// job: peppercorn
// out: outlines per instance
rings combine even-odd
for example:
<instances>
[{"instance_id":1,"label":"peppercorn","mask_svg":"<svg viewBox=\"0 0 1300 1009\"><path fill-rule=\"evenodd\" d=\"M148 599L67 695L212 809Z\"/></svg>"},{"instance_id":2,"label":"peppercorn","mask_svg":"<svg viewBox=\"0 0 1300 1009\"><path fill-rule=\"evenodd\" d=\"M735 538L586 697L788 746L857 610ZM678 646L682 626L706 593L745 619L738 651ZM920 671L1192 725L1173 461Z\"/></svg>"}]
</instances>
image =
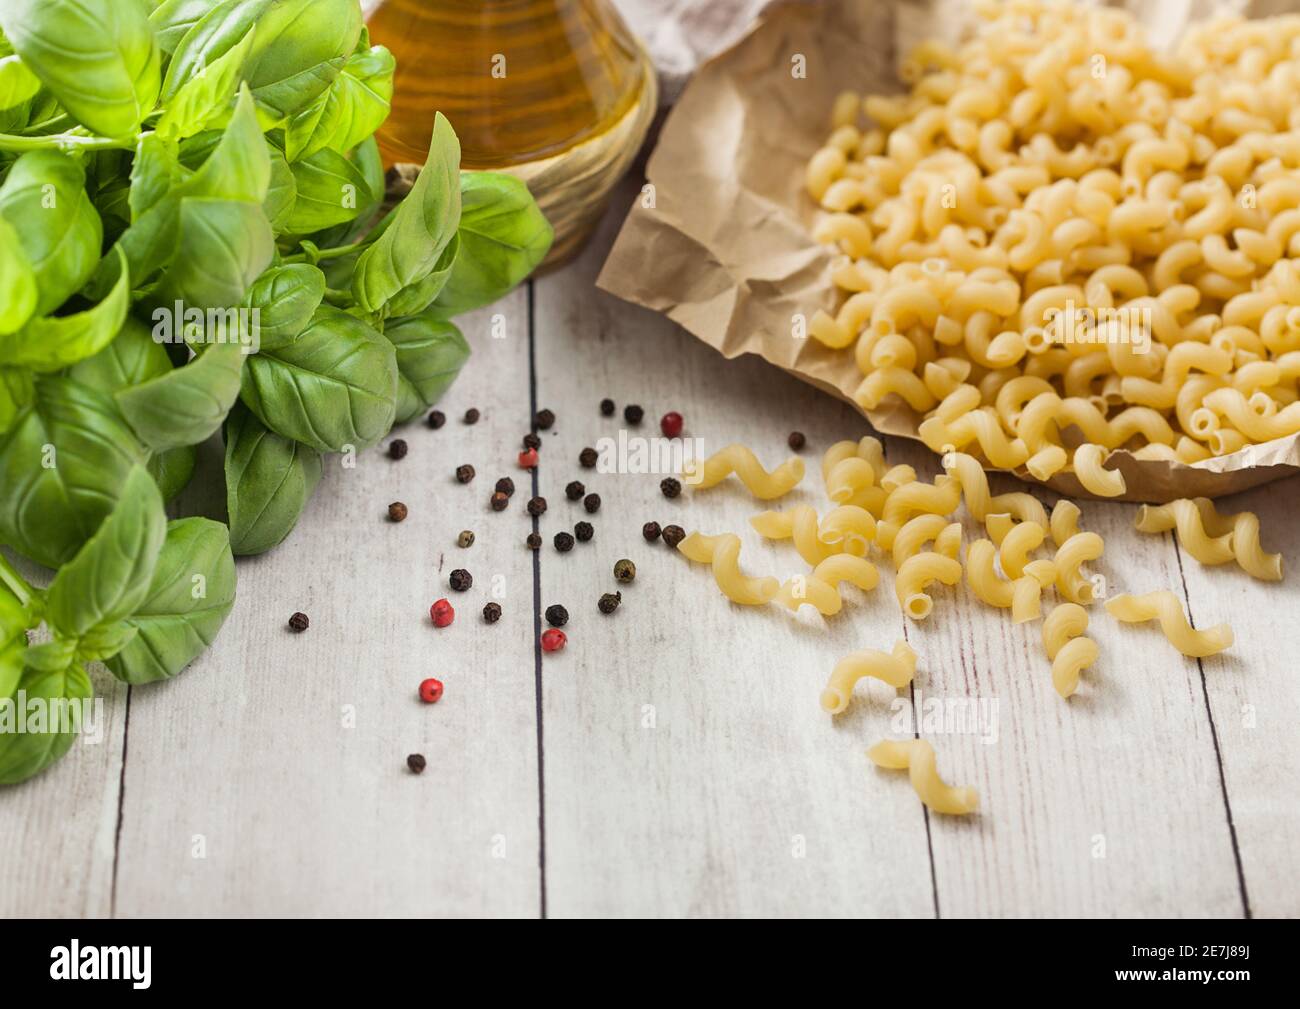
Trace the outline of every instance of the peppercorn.
<instances>
[{"instance_id":1,"label":"peppercorn","mask_svg":"<svg viewBox=\"0 0 1300 1009\"><path fill-rule=\"evenodd\" d=\"M546 430L552 427L556 419L554 412L549 409L544 409L536 413L534 420L535 427L542 430Z\"/></svg>"},{"instance_id":2,"label":"peppercorn","mask_svg":"<svg viewBox=\"0 0 1300 1009\"><path fill-rule=\"evenodd\" d=\"M289 619L288 625L291 630L299 633L305 631L309 626L309 619L306 614L299 612L294 612Z\"/></svg>"},{"instance_id":3,"label":"peppercorn","mask_svg":"<svg viewBox=\"0 0 1300 1009\"><path fill-rule=\"evenodd\" d=\"M677 498L680 494L682 489L682 484L676 478L668 477L661 481L660 486L661 491L664 497L671 499Z\"/></svg>"},{"instance_id":4,"label":"peppercorn","mask_svg":"<svg viewBox=\"0 0 1300 1009\"><path fill-rule=\"evenodd\" d=\"M572 501L580 500L585 493L585 486L580 482L575 480L566 485L565 492L568 499Z\"/></svg>"},{"instance_id":5,"label":"peppercorn","mask_svg":"<svg viewBox=\"0 0 1300 1009\"><path fill-rule=\"evenodd\" d=\"M430 608L431 619L435 626L440 628L448 626L454 621L455 613L454 609L447 599L439 599Z\"/></svg>"},{"instance_id":6,"label":"peppercorn","mask_svg":"<svg viewBox=\"0 0 1300 1009\"><path fill-rule=\"evenodd\" d=\"M581 521L574 526L574 534L577 540L581 542L588 542L592 540L594 536L594 528L589 522Z\"/></svg>"},{"instance_id":7,"label":"peppercorn","mask_svg":"<svg viewBox=\"0 0 1300 1009\"><path fill-rule=\"evenodd\" d=\"M476 408L469 408L464 415L464 423L468 425L472 425L477 423L481 416L480 411Z\"/></svg>"},{"instance_id":8,"label":"peppercorn","mask_svg":"<svg viewBox=\"0 0 1300 1009\"><path fill-rule=\"evenodd\" d=\"M663 528L662 533L662 537L665 543L671 548L676 548L681 541L685 538L686 534L683 528L677 525L668 525Z\"/></svg>"},{"instance_id":9,"label":"peppercorn","mask_svg":"<svg viewBox=\"0 0 1300 1009\"><path fill-rule=\"evenodd\" d=\"M417 775L422 774L427 765L426 759L422 754L412 754L407 757L407 766L412 773Z\"/></svg>"},{"instance_id":10,"label":"peppercorn","mask_svg":"<svg viewBox=\"0 0 1300 1009\"><path fill-rule=\"evenodd\" d=\"M457 537L457 543L460 548L469 548L475 541L475 534L469 530L462 530Z\"/></svg>"},{"instance_id":11,"label":"peppercorn","mask_svg":"<svg viewBox=\"0 0 1300 1009\"><path fill-rule=\"evenodd\" d=\"M806 437L802 432L796 431L792 431L788 438L788 445L790 449L797 452L804 448L806 443Z\"/></svg>"},{"instance_id":12,"label":"peppercorn","mask_svg":"<svg viewBox=\"0 0 1300 1009\"><path fill-rule=\"evenodd\" d=\"M526 538L526 544L530 549L535 551L539 549L542 544L542 538L539 534L534 532L529 534Z\"/></svg>"},{"instance_id":13,"label":"peppercorn","mask_svg":"<svg viewBox=\"0 0 1300 1009\"><path fill-rule=\"evenodd\" d=\"M556 534L554 538L554 545L558 552L566 552L571 551L575 543L575 539L569 532L561 532Z\"/></svg>"},{"instance_id":14,"label":"peppercorn","mask_svg":"<svg viewBox=\"0 0 1300 1009\"><path fill-rule=\"evenodd\" d=\"M631 560L625 558L616 562L613 569L616 580L622 583L630 583L635 579L636 573L636 568L634 564Z\"/></svg>"},{"instance_id":15,"label":"peppercorn","mask_svg":"<svg viewBox=\"0 0 1300 1009\"><path fill-rule=\"evenodd\" d=\"M644 411L642 407L638 405L629 405L624 408L624 417L628 424L635 426L640 424L644 415Z\"/></svg>"},{"instance_id":16,"label":"peppercorn","mask_svg":"<svg viewBox=\"0 0 1300 1009\"><path fill-rule=\"evenodd\" d=\"M555 604L546 608L545 613L545 617L548 623L555 627L562 627L568 622L569 616L568 611L561 605Z\"/></svg>"},{"instance_id":17,"label":"peppercorn","mask_svg":"<svg viewBox=\"0 0 1300 1009\"><path fill-rule=\"evenodd\" d=\"M486 623L492 624L498 621L502 614L502 608L497 602L488 602L484 607L482 612L483 618Z\"/></svg>"},{"instance_id":18,"label":"peppercorn","mask_svg":"<svg viewBox=\"0 0 1300 1009\"><path fill-rule=\"evenodd\" d=\"M509 496L501 491L495 491L490 498L490 507L495 511L502 511L508 506L509 500Z\"/></svg>"},{"instance_id":19,"label":"peppercorn","mask_svg":"<svg viewBox=\"0 0 1300 1009\"><path fill-rule=\"evenodd\" d=\"M601 499L599 495L595 493L587 494L583 501L584 507L589 514L593 514L600 510L601 503Z\"/></svg>"},{"instance_id":20,"label":"peppercorn","mask_svg":"<svg viewBox=\"0 0 1300 1009\"><path fill-rule=\"evenodd\" d=\"M670 438L676 438L681 434L684 426L684 420L680 413L674 411L666 413L662 418L660 422L661 430L665 437Z\"/></svg>"},{"instance_id":21,"label":"peppercorn","mask_svg":"<svg viewBox=\"0 0 1300 1009\"><path fill-rule=\"evenodd\" d=\"M536 448L530 448L519 453L518 458L518 464L521 468L532 469L537 466L539 457Z\"/></svg>"},{"instance_id":22,"label":"peppercorn","mask_svg":"<svg viewBox=\"0 0 1300 1009\"><path fill-rule=\"evenodd\" d=\"M526 507L529 514L536 517L546 512L547 508L547 502L544 497L539 496L529 499Z\"/></svg>"},{"instance_id":23,"label":"peppercorn","mask_svg":"<svg viewBox=\"0 0 1300 1009\"><path fill-rule=\"evenodd\" d=\"M460 592L466 591L472 587L473 581L472 575L466 569L454 569L450 574L449 580L450 586L453 590Z\"/></svg>"},{"instance_id":24,"label":"peppercorn","mask_svg":"<svg viewBox=\"0 0 1300 1009\"><path fill-rule=\"evenodd\" d=\"M446 419L445 415L442 411L434 410L428 415L427 422L429 427L433 429L438 429L445 425Z\"/></svg>"},{"instance_id":25,"label":"peppercorn","mask_svg":"<svg viewBox=\"0 0 1300 1009\"><path fill-rule=\"evenodd\" d=\"M588 469L595 468L597 462L598 454L595 448L587 447L581 450L579 457L579 461L581 466Z\"/></svg>"},{"instance_id":26,"label":"peppercorn","mask_svg":"<svg viewBox=\"0 0 1300 1009\"><path fill-rule=\"evenodd\" d=\"M398 501L390 503L388 507L388 516L391 521L398 522L405 520L408 514L408 507L402 502Z\"/></svg>"},{"instance_id":27,"label":"peppercorn","mask_svg":"<svg viewBox=\"0 0 1300 1009\"><path fill-rule=\"evenodd\" d=\"M539 436L532 432L527 432L522 439L522 444L525 449L538 449L541 445L541 440Z\"/></svg>"},{"instance_id":28,"label":"peppercorn","mask_svg":"<svg viewBox=\"0 0 1300 1009\"><path fill-rule=\"evenodd\" d=\"M621 602L621 592L602 594L598 602L598 608L601 613L607 615L612 613L617 609Z\"/></svg>"},{"instance_id":29,"label":"peppercorn","mask_svg":"<svg viewBox=\"0 0 1300 1009\"><path fill-rule=\"evenodd\" d=\"M403 439L398 438L391 441L388 447L388 454L391 459L396 460L401 460L408 454L408 443Z\"/></svg>"},{"instance_id":30,"label":"peppercorn","mask_svg":"<svg viewBox=\"0 0 1300 1009\"><path fill-rule=\"evenodd\" d=\"M457 481L463 484L467 484L475 478L475 470L473 466L468 464L462 464L456 468L455 474Z\"/></svg>"},{"instance_id":31,"label":"peppercorn","mask_svg":"<svg viewBox=\"0 0 1300 1009\"><path fill-rule=\"evenodd\" d=\"M496 481L495 490L504 494L508 497L513 495L515 491L515 485L513 481L510 477L502 477Z\"/></svg>"},{"instance_id":32,"label":"peppercorn","mask_svg":"<svg viewBox=\"0 0 1300 1009\"><path fill-rule=\"evenodd\" d=\"M567 642L567 638L563 631L553 628L546 631L542 634L540 639L541 647L544 652L554 652L563 649Z\"/></svg>"},{"instance_id":33,"label":"peppercorn","mask_svg":"<svg viewBox=\"0 0 1300 1009\"><path fill-rule=\"evenodd\" d=\"M661 528L657 522L651 521L644 524L642 528L642 534L644 539L648 542L653 542L659 538L661 534Z\"/></svg>"},{"instance_id":34,"label":"peppercorn","mask_svg":"<svg viewBox=\"0 0 1300 1009\"><path fill-rule=\"evenodd\" d=\"M429 678L422 681L419 686L419 693L420 699L426 703L436 703L441 697L443 693L443 684L437 679L433 678Z\"/></svg>"},{"instance_id":35,"label":"peppercorn","mask_svg":"<svg viewBox=\"0 0 1300 1009\"><path fill-rule=\"evenodd\" d=\"M615 412L616 406L613 400L608 398L603 398L600 404L600 411L603 416L612 416Z\"/></svg>"}]
</instances>

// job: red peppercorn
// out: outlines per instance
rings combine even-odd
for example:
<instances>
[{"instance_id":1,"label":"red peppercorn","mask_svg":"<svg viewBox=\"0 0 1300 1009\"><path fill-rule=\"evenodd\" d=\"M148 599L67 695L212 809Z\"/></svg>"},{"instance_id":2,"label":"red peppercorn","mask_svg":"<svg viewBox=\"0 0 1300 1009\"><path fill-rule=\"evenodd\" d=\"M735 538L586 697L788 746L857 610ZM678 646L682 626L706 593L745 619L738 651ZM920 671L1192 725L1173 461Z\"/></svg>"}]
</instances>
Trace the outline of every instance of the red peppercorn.
<instances>
[{"instance_id":1,"label":"red peppercorn","mask_svg":"<svg viewBox=\"0 0 1300 1009\"><path fill-rule=\"evenodd\" d=\"M669 412L662 417L660 422L661 430L666 438L676 438L682 433L684 422L682 415L676 412Z\"/></svg>"},{"instance_id":2,"label":"red peppercorn","mask_svg":"<svg viewBox=\"0 0 1300 1009\"><path fill-rule=\"evenodd\" d=\"M518 463L521 468L530 469L535 468L538 463L538 451L534 448L530 448L519 453L518 458Z\"/></svg>"},{"instance_id":3,"label":"red peppercorn","mask_svg":"<svg viewBox=\"0 0 1300 1009\"><path fill-rule=\"evenodd\" d=\"M544 652L554 652L563 649L567 642L567 638L564 632L556 628L552 628L545 631L541 636L541 647Z\"/></svg>"},{"instance_id":4,"label":"red peppercorn","mask_svg":"<svg viewBox=\"0 0 1300 1009\"><path fill-rule=\"evenodd\" d=\"M430 615L434 625L441 628L450 625L455 617L455 612L449 601L445 599L439 599L431 606Z\"/></svg>"},{"instance_id":5,"label":"red peppercorn","mask_svg":"<svg viewBox=\"0 0 1300 1009\"><path fill-rule=\"evenodd\" d=\"M436 703L441 697L443 693L443 686L442 682L435 678L428 678L421 682L419 686L419 696L422 701L429 704Z\"/></svg>"}]
</instances>

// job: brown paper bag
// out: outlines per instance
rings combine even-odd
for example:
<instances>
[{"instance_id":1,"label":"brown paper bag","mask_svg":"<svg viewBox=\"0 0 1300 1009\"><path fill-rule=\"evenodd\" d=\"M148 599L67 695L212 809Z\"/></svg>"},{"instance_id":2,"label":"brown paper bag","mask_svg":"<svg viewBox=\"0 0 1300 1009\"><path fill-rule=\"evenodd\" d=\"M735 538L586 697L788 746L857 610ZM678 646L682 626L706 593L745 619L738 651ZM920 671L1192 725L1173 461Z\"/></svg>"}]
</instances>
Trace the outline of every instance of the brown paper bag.
<instances>
[{"instance_id":1,"label":"brown paper bag","mask_svg":"<svg viewBox=\"0 0 1300 1009\"><path fill-rule=\"evenodd\" d=\"M836 308L837 295L830 278L832 252L812 240L809 228L817 210L803 189L805 163L825 139L831 104L841 90L886 93L902 90L894 72L897 57L928 36L955 40L969 17L960 0L827 0L821 3L777 3L767 9L747 37L700 68L665 124L646 171L652 189L634 204L597 281L598 286L628 301L662 312L729 358L750 352L849 402L861 378L851 354L791 336L793 317ZM1300 471L1300 436L1292 436L1191 465L1136 459L1124 450L1110 456L1127 481L1125 500L1162 502L1181 497L1226 495ZM1155 0L1131 0L1127 5L1147 25L1153 43L1170 43L1191 20L1212 14L1215 5L1207 0L1168 5ZM878 432L916 439L918 415L893 398L879 409L863 412ZM1070 496L1088 496L1072 474L1061 473L1048 484ZM1248 4L1251 15L1262 16L1286 9L1286 0ZM807 76L791 73L801 59Z\"/></svg>"}]
</instances>

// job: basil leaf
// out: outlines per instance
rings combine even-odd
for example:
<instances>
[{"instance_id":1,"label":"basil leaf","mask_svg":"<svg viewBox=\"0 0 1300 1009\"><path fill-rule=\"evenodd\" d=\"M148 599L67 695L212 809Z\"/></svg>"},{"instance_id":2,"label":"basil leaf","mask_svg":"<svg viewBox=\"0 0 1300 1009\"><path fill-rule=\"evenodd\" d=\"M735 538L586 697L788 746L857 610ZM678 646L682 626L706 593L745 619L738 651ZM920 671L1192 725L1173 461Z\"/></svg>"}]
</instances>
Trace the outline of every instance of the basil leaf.
<instances>
[{"instance_id":1,"label":"basil leaf","mask_svg":"<svg viewBox=\"0 0 1300 1009\"><path fill-rule=\"evenodd\" d=\"M352 163L334 150L323 149L291 165L295 184L296 200L284 223L285 230L292 234L307 234L352 220L372 199L366 179Z\"/></svg>"},{"instance_id":2,"label":"basil leaf","mask_svg":"<svg viewBox=\"0 0 1300 1009\"><path fill-rule=\"evenodd\" d=\"M460 239L459 233L449 243L434 271L420 281L403 289L391 299L386 307L386 314L393 317L417 315L425 311L434 301L446 285L452 275L454 265L459 255Z\"/></svg>"},{"instance_id":3,"label":"basil leaf","mask_svg":"<svg viewBox=\"0 0 1300 1009\"><path fill-rule=\"evenodd\" d=\"M258 21L272 4L272 0L227 0L213 5L194 22L177 42L161 86L161 98L167 106L187 83L199 77L206 68L214 65L256 31Z\"/></svg>"},{"instance_id":4,"label":"basil leaf","mask_svg":"<svg viewBox=\"0 0 1300 1009\"><path fill-rule=\"evenodd\" d=\"M26 732L0 732L0 784L15 784L40 773L65 755L77 736L77 731L52 731L57 727L48 723L44 731L33 731L29 725ZM24 693L29 705L36 700L48 712L65 711L67 702L84 702L93 698L93 688L83 666L75 664L63 670L51 672L29 669L24 670L15 689ZM57 728L68 728L60 724Z\"/></svg>"},{"instance_id":5,"label":"basil leaf","mask_svg":"<svg viewBox=\"0 0 1300 1009\"><path fill-rule=\"evenodd\" d=\"M48 315L85 284L99 263L103 225L86 192L84 171L78 161L53 149L27 152L14 162L0 190L0 212L12 227L36 277L38 293L35 315ZM116 277L115 269L105 285L105 292Z\"/></svg>"},{"instance_id":6,"label":"basil leaf","mask_svg":"<svg viewBox=\"0 0 1300 1009\"><path fill-rule=\"evenodd\" d=\"M461 211L459 175L460 145L448 121L440 112L435 118L428 158L411 192L399 206L391 223L383 233L359 258L352 284L353 296L364 311L377 314L401 290L422 280L435 269L445 248L455 234Z\"/></svg>"},{"instance_id":7,"label":"basil leaf","mask_svg":"<svg viewBox=\"0 0 1300 1009\"><path fill-rule=\"evenodd\" d=\"M165 56L170 57L175 51L180 42L193 26L217 4L218 0L164 0L150 13L149 20L155 34L155 38L160 50Z\"/></svg>"},{"instance_id":8,"label":"basil leaf","mask_svg":"<svg viewBox=\"0 0 1300 1009\"><path fill-rule=\"evenodd\" d=\"M48 590L46 617L53 630L69 638L81 638L92 629L119 621L132 614L145 598L156 561L166 535L166 521L158 488L143 466L135 466L124 483L119 500L91 538L56 575Z\"/></svg>"},{"instance_id":9,"label":"basil leaf","mask_svg":"<svg viewBox=\"0 0 1300 1009\"><path fill-rule=\"evenodd\" d=\"M243 401L271 430L325 452L344 451L347 447L364 448L377 442L391 428L395 410L398 374L393 346L363 322L328 305L318 308L310 325L289 345L252 356L245 370L242 394Z\"/></svg>"},{"instance_id":10,"label":"basil leaf","mask_svg":"<svg viewBox=\"0 0 1300 1009\"><path fill-rule=\"evenodd\" d=\"M266 198L263 202L263 210L273 229L277 232L286 231L286 223L296 201L296 184L294 175L283 153L268 143L267 148L271 168L270 177Z\"/></svg>"},{"instance_id":11,"label":"basil leaf","mask_svg":"<svg viewBox=\"0 0 1300 1009\"><path fill-rule=\"evenodd\" d=\"M553 230L523 182L511 176L481 172L466 172L461 177L462 212L459 225L460 251L450 277L436 300L437 311L444 317L460 314L496 301L524 279L543 260L551 245Z\"/></svg>"},{"instance_id":12,"label":"basil leaf","mask_svg":"<svg viewBox=\"0 0 1300 1009\"><path fill-rule=\"evenodd\" d=\"M274 237L260 205L226 200L190 199L181 200L179 215L179 245L176 258L166 276L164 302L179 301L187 307L218 309L239 305L253 281L267 268L274 255Z\"/></svg>"},{"instance_id":13,"label":"basil leaf","mask_svg":"<svg viewBox=\"0 0 1300 1009\"><path fill-rule=\"evenodd\" d=\"M170 98L155 128L158 135L165 139L178 139L198 133L228 108L239 86L241 69L252 48L254 29L250 27L239 42L208 65L200 67Z\"/></svg>"},{"instance_id":14,"label":"basil leaf","mask_svg":"<svg viewBox=\"0 0 1300 1009\"><path fill-rule=\"evenodd\" d=\"M171 371L172 365L163 346L152 338L148 327L133 316L128 316L115 339L97 354L76 363L69 371L69 376L84 384L110 394L124 388L142 383Z\"/></svg>"},{"instance_id":15,"label":"basil leaf","mask_svg":"<svg viewBox=\"0 0 1300 1009\"><path fill-rule=\"evenodd\" d=\"M239 395L241 374L245 354L242 346L234 341L209 345L190 363L144 383L120 390L115 395L118 407L140 440L151 449L161 451L200 443L216 432Z\"/></svg>"},{"instance_id":16,"label":"basil leaf","mask_svg":"<svg viewBox=\"0 0 1300 1009\"><path fill-rule=\"evenodd\" d=\"M184 669L212 643L235 603L236 575L226 527L206 518L188 518L170 522L146 598L126 622L139 632L134 639L105 663L117 678L134 685L171 678Z\"/></svg>"},{"instance_id":17,"label":"basil leaf","mask_svg":"<svg viewBox=\"0 0 1300 1009\"><path fill-rule=\"evenodd\" d=\"M286 130L286 156L293 162L322 150L348 151L373 134L388 116L391 106L395 60L386 48L378 46L352 55L326 91L289 120Z\"/></svg>"},{"instance_id":18,"label":"basil leaf","mask_svg":"<svg viewBox=\"0 0 1300 1009\"><path fill-rule=\"evenodd\" d=\"M396 421L402 423L411 420L435 404L454 380L470 355L470 348L460 330L452 323L423 316L415 316L388 323L383 334L394 346L400 375Z\"/></svg>"},{"instance_id":19,"label":"basil leaf","mask_svg":"<svg viewBox=\"0 0 1300 1009\"><path fill-rule=\"evenodd\" d=\"M0 435L9 432L19 415L34 401L35 392L31 373L25 369L5 368L0 366Z\"/></svg>"},{"instance_id":20,"label":"basil leaf","mask_svg":"<svg viewBox=\"0 0 1300 1009\"><path fill-rule=\"evenodd\" d=\"M303 509L320 481L322 470L321 456L316 450L270 431L249 410L237 407L227 420L225 466L228 518L232 550L239 555L259 554L277 545L292 531Z\"/></svg>"},{"instance_id":21,"label":"basil leaf","mask_svg":"<svg viewBox=\"0 0 1300 1009\"><path fill-rule=\"evenodd\" d=\"M38 295L36 276L14 230L4 217L0 216L0 291L5 292L5 298L0 303L0 336L16 332L33 316L37 305ZM0 353L3 353L5 342L0 340Z\"/></svg>"},{"instance_id":22,"label":"basil leaf","mask_svg":"<svg viewBox=\"0 0 1300 1009\"><path fill-rule=\"evenodd\" d=\"M74 656L77 661L86 662L104 661L117 654L137 637L138 629L127 621L123 620L93 628L78 641Z\"/></svg>"},{"instance_id":23,"label":"basil leaf","mask_svg":"<svg viewBox=\"0 0 1300 1009\"><path fill-rule=\"evenodd\" d=\"M165 141L154 132L142 137L137 145L131 169L131 183L129 201L132 222L136 221L163 198L179 180L180 172L175 145Z\"/></svg>"},{"instance_id":24,"label":"basil leaf","mask_svg":"<svg viewBox=\"0 0 1300 1009\"><path fill-rule=\"evenodd\" d=\"M29 103L40 90L41 82L22 61L18 55L7 55L0 59L0 109L9 109Z\"/></svg>"},{"instance_id":25,"label":"basil leaf","mask_svg":"<svg viewBox=\"0 0 1300 1009\"><path fill-rule=\"evenodd\" d=\"M160 84L160 58L151 27L140 4L121 0L6 0L0 7L0 23L15 52L76 120L94 132L107 137L127 136L137 131L158 100Z\"/></svg>"},{"instance_id":26,"label":"basil leaf","mask_svg":"<svg viewBox=\"0 0 1300 1009\"><path fill-rule=\"evenodd\" d=\"M258 349L262 351L276 350L292 342L308 324L324 297L326 286L324 274L317 267L306 264L289 264L268 269L254 283L244 301L245 306L256 312L255 331Z\"/></svg>"},{"instance_id":27,"label":"basil leaf","mask_svg":"<svg viewBox=\"0 0 1300 1009\"><path fill-rule=\"evenodd\" d=\"M189 445L153 454L150 458L146 467L158 486L164 502L171 502L184 490L191 480L195 471L197 462L197 452L194 446Z\"/></svg>"},{"instance_id":28,"label":"basil leaf","mask_svg":"<svg viewBox=\"0 0 1300 1009\"><path fill-rule=\"evenodd\" d=\"M56 567L70 559L110 512L134 466L143 463L147 455L105 394L64 377L43 377L35 383L34 395L6 434L0 437L0 485L7 492L0 497L0 540L41 564Z\"/></svg>"}]
</instances>

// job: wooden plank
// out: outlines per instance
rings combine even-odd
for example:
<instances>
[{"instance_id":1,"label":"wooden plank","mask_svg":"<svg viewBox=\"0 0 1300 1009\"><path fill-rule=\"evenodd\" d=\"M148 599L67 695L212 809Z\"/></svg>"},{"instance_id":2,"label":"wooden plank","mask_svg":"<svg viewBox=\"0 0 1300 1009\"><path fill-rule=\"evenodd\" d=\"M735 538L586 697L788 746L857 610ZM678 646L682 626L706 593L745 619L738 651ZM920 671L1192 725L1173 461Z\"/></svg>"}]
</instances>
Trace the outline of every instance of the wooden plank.
<instances>
[{"instance_id":1,"label":"wooden plank","mask_svg":"<svg viewBox=\"0 0 1300 1009\"><path fill-rule=\"evenodd\" d=\"M1296 676L1296 656L1300 654L1300 628L1293 617L1300 609L1300 555L1295 547L1295 480L1272 484L1219 502L1221 512L1256 511L1260 517L1265 548L1285 554L1285 580L1279 584L1256 581L1233 565L1205 568L1180 548L1179 558L1194 623L1203 627L1227 619L1237 638L1228 654L1201 662L1205 697L1212 719L1240 858L1243 881L1253 917L1294 917L1300 914L1300 890L1295 883L1296 865L1295 838L1300 835L1300 809L1286 797L1300 775L1300 745L1295 714L1300 708L1300 681ZM1160 538L1172 542L1172 532Z\"/></svg>"},{"instance_id":2,"label":"wooden plank","mask_svg":"<svg viewBox=\"0 0 1300 1009\"><path fill-rule=\"evenodd\" d=\"M321 487L291 538L268 555L239 563L239 599L225 631L201 661L170 684L133 691L116 905L119 915L537 915L539 908L537 764L531 615L532 559L521 543L521 503L499 516L486 506L495 476L512 471L516 440L527 423L527 297L521 291L463 322L476 354L441 405L451 419L439 432L416 423L400 433L411 445L407 459L394 463L379 448L360 454L353 470L330 458ZM427 609L440 596L453 597L459 616L451 628L434 630ZM495 582L505 593L501 623L485 627L479 613ZM447 694L432 708L417 700L417 685L428 675L444 680ZM474 573L474 589L462 595L447 590L448 572L461 565ZM409 505L410 517L399 526L386 521L387 504L399 498ZM285 629L294 610L308 612L313 627L299 636ZM466 488L452 476L458 463L474 464L479 477ZM404 764L412 751L425 754L429 769L418 778ZM490 339L491 316L499 312L506 321L506 339ZM478 534L472 549L458 549L455 536L466 526ZM478 426L464 426L458 418L472 405L484 411Z\"/></svg>"},{"instance_id":3,"label":"wooden plank","mask_svg":"<svg viewBox=\"0 0 1300 1009\"><path fill-rule=\"evenodd\" d=\"M1089 635L1100 644L1101 658L1068 703L1055 694L1041 643L1041 620L1015 627L1007 614L985 606L964 589L939 591L931 618L909 629L909 639L931 672L919 685L936 699L982 697L996 701L999 727L995 744L962 733L933 737L942 775L952 783L977 786L981 797L980 815L971 819L931 818L940 913L946 916L1122 917L1127 916L1231 916L1243 914L1213 743L1195 662L1178 655L1155 628L1118 625L1098 606L1092 607ZM1106 577L1110 593L1180 587L1177 560L1170 544L1132 531L1134 506L1084 502L1081 526L1103 536L1107 554L1091 568ZM899 440L891 443L891 460L908 462L932 479L939 462L922 447ZM995 489L1025 489L1014 480L995 478ZM984 534L967 519L967 538Z\"/></svg>"},{"instance_id":4,"label":"wooden plank","mask_svg":"<svg viewBox=\"0 0 1300 1009\"><path fill-rule=\"evenodd\" d=\"M825 509L818 467L819 452L835 439L865 434L865 423L845 407L755 360L728 362L660 317L620 303L590 287L621 215L615 212L577 263L537 283L534 325L539 406L555 409L559 423L544 439L539 481L550 506L543 520L542 605L563 604L570 612L567 649L543 658L548 912L554 916L931 915L933 899L923 811L907 787L879 787L862 749L887 721L892 690L862 688L849 711L834 721L817 706L824 681L839 656L863 647L891 648L902 632L893 598L845 587L846 610L828 623L805 607L799 619L774 606L760 610L733 605L721 596L708 572L639 533L645 520L743 536L745 569L784 577L807 570L789 544L764 544L748 526L748 517L768 507L731 484L671 501L659 493L661 474L597 473L578 466L579 450L624 428L620 409L630 402L644 406L647 420L628 434L658 435L657 418L671 408L685 414L688 435L705 438L711 450L737 439L752 445L769 466L788 456L786 436L796 426L809 437L805 486L775 506L807 502ZM559 555L551 537L582 519L591 519L596 539ZM564 497L564 486L576 478L604 499L595 517ZM638 565L635 584L617 586L611 567L624 556ZM597 598L621 587L624 603L612 617L598 614ZM597 403L607 395L619 404L620 416L601 418Z\"/></svg>"}]
</instances>

